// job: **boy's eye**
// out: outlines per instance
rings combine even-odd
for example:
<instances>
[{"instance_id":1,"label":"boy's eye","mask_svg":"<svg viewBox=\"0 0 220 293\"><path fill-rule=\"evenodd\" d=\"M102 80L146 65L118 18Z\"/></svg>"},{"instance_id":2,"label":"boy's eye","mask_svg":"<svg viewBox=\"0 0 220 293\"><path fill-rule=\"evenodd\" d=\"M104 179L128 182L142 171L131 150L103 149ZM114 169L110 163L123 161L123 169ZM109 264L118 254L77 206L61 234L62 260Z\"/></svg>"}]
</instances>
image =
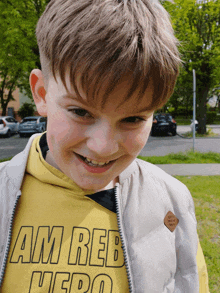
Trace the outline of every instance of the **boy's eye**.
<instances>
[{"instance_id":1,"label":"boy's eye","mask_svg":"<svg viewBox=\"0 0 220 293\"><path fill-rule=\"evenodd\" d=\"M91 116L87 110L80 108L75 108L67 110L73 113L77 116L87 118L87 117L91 117Z\"/></svg>"},{"instance_id":2,"label":"boy's eye","mask_svg":"<svg viewBox=\"0 0 220 293\"><path fill-rule=\"evenodd\" d=\"M129 123L135 123L133 124L137 123L136 124L141 122L146 120L142 117L134 116L133 116L131 117L130 117L123 119L124 122Z\"/></svg>"}]
</instances>

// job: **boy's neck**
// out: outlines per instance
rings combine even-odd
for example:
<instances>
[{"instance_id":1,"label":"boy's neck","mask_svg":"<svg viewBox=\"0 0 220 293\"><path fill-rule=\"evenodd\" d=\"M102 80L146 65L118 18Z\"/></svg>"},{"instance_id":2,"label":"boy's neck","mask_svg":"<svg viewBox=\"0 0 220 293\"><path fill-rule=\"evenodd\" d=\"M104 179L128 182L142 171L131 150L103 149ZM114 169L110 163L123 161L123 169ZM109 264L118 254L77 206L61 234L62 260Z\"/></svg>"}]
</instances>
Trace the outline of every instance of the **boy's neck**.
<instances>
[{"instance_id":1,"label":"boy's neck","mask_svg":"<svg viewBox=\"0 0 220 293\"><path fill-rule=\"evenodd\" d=\"M118 182L118 178L115 178L115 179L111 181L108 185L101 189L96 191L97 192L110 189L114 188L116 183Z\"/></svg>"},{"instance_id":2,"label":"boy's neck","mask_svg":"<svg viewBox=\"0 0 220 293\"><path fill-rule=\"evenodd\" d=\"M50 151L48 150L46 154L45 161L50 165L62 172L58 166L55 162L52 156Z\"/></svg>"}]
</instances>

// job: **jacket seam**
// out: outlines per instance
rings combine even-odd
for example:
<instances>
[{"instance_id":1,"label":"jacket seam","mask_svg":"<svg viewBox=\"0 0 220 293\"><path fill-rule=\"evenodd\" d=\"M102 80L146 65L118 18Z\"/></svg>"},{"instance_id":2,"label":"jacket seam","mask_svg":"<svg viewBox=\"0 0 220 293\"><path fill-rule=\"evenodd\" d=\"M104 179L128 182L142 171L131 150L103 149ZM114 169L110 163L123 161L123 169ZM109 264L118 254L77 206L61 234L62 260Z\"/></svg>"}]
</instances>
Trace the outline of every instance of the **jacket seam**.
<instances>
[{"instance_id":1,"label":"jacket seam","mask_svg":"<svg viewBox=\"0 0 220 293\"><path fill-rule=\"evenodd\" d=\"M7 264L7 262L9 254L11 242L14 218L15 213L18 202L21 196L21 191L20 194L16 196L16 198L13 209L12 214L10 218L9 229L7 238L6 243L6 247L4 252L3 255L2 265L0 277L0 287L1 287L5 273L6 268Z\"/></svg>"}]
</instances>

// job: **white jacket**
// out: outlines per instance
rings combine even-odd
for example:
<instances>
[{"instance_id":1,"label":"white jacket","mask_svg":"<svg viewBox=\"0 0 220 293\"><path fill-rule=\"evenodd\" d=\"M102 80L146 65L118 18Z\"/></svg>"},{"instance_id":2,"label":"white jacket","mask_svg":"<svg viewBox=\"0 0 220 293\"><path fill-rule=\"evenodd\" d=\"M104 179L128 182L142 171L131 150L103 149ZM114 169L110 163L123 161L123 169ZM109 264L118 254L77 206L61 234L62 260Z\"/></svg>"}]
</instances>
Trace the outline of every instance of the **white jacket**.
<instances>
[{"instance_id":1,"label":"white jacket","mask_svg":"<svg viewBox=\"0 0 220 293\"><path fill-rule=\"evenodd\" d=\"M118 225L123 247L125 262L127 270L130 292L135 293L169 293L173 292L190 293L195 293L199 292L199 285L196 258L197 248L197 238L196 223L193 200L186 186L157 167L149 163L136 159L119 177L119 182L116 186L116 196ZM22 181L24 176L29 152L32 142L36 135L32 135L24 151L15 156L11 161L5 162L0 164L0 285L2 283L10 245L14 214L17 203L21 195L21 190ZM179 220L175 230L172 232L164 225L164 218L170 210Z\"/></svg>"}]
</instances>

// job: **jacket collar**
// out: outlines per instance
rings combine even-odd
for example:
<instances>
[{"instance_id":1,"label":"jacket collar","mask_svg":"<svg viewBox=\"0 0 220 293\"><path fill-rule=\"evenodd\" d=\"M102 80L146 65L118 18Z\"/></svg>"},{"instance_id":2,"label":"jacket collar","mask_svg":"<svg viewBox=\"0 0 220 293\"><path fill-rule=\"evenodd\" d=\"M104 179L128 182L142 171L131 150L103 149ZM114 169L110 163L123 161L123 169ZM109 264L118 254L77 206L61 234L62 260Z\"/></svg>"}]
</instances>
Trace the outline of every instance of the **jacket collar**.
<instances>
[{"instance_id":1,"label":"jacket collar","mask_svg":"<svg viewBox=\"0 0 220 293\"><path fill-rule=\"evenodd\" d=\"M130 177L131 177L132 174L134 174L134 172L138 170L137 159L136 159L123 171L122 172L119 176L119 183L121 184L125 183L123 182Z\"/></svg>"},{"instance_id":2,"label":"jacket collar","mask_svg":"<svg viewBox=\"0 0 220 293\"><path fill-rule=\"evenodd\" d=\"M13 157L9 162L6 167L6 173L9 178L10 178L11 182L15 188L15 190L20 190L20 189L23 179L25 172L27 162L30 149L33 141L37 136L42 135L40 134L34 134L36 135L32 135L27 144L24 150L20 153Z\"/></svg>"}]
</instances>

